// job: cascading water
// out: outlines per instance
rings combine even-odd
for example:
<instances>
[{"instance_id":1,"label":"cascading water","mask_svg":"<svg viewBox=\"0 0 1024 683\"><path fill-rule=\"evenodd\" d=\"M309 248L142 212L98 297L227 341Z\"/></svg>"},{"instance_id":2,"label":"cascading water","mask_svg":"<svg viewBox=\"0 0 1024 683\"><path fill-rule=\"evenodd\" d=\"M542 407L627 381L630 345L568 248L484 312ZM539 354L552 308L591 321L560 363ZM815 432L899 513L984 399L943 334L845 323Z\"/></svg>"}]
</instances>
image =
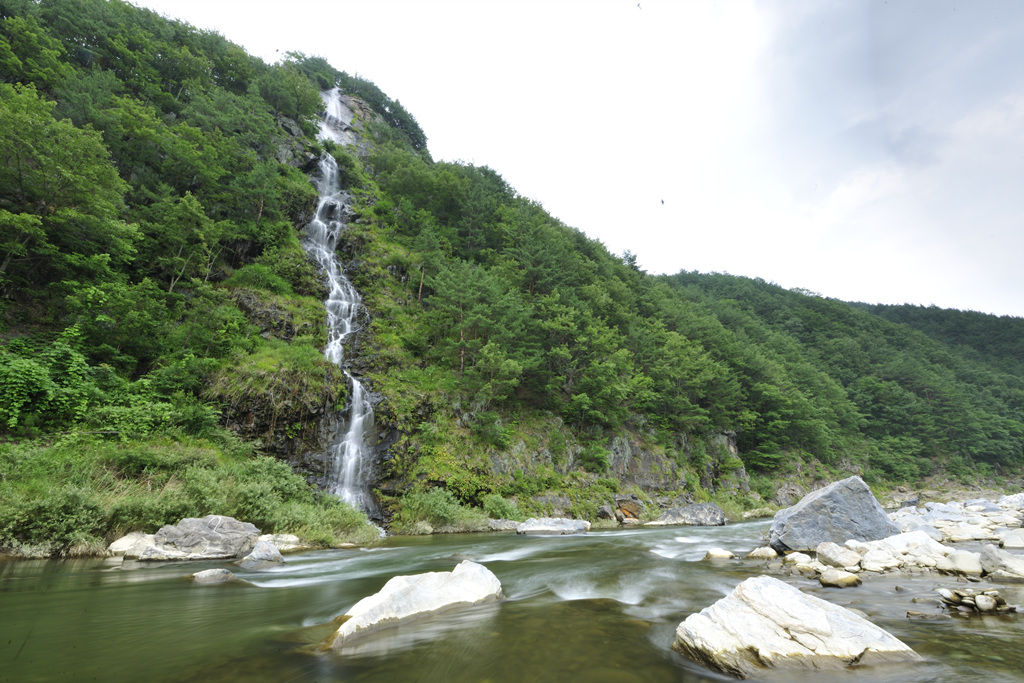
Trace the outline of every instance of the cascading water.
<instances>
[{"instance_id":1,"label":"cascading water","mask_svg":"<svg viewBox=\"0 0 1024 683\"><path fill-rule=\"evenodd\" d=\"M366 440L373 428L373 411L361 382L351 374L345 364L344 344L355 327L362 299L344 274L335 254L338 238L351 216L351 195L341 189L337 163L330 154L324 154L319 163L319 175L313 181L320 195L315 216L306 228L304 247L326 274L330 291L326 302L328 339L324 357L343 368L352 389L346 419L331 426L332 437L328 452L329 460L327 491L369 513L376 513L376 507L369 493L368 482L371 466L371 450ZM336 89L322 94L327 112L321 124L320 138L344 144L355 142L349 124L352 120Z\"/></svg>"}]
</instances>

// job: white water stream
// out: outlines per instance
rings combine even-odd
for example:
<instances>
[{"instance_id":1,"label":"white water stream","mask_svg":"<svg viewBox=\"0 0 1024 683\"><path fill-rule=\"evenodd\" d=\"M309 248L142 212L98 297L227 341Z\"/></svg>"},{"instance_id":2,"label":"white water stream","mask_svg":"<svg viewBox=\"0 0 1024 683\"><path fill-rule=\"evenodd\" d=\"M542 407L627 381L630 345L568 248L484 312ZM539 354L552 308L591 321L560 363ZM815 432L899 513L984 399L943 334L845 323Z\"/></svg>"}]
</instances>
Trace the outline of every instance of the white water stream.
<instances>
[{"instance_id":1,"label":"white water stream","mask_svg":"<svg viewBox=\"0 0 1024 683\"><path fill-rule=\"evenodd\" d=\"M324 357L343 368L352 389L345 421L332 426L333 436L328 451L330 461L327 484L327 491L367 512L375 512L375 505L368 489L372 452L366 440L373 428L374 414L361 382L352 375L345 364L344 344L355 327L361 307L361 297L344 274L335 254L338 239L351 215L352 196L341 188L337 163L330 154L324 154L319 163L319 175L313 180L320 196L314 217L307 227L302 245L327 275L330 292L326 301L328 339ZM351 113L340 100L339 92L335 89L322 94L328 112L321 123L320 138L350 145L355 139L350 131Z\"/></svg>"}]
</instances>

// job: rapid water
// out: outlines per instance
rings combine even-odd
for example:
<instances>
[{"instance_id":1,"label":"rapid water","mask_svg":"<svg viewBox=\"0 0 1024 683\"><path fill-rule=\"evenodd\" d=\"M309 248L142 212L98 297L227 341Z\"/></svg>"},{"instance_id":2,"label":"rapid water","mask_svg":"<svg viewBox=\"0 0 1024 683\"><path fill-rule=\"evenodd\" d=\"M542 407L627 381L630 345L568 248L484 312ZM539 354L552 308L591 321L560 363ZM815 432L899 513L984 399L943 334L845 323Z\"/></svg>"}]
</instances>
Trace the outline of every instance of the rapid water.
<instances>
[{"instance_id":1,"label":"rapid water","mask_svg":"<svg viewBox=\"0 0 1024 683\"><path fill-rule=\"evenodd\" d=\"M546 537L493 534L390 538L373 549L319 551L289 556L287 566L261 574L218 562L123 564L118 560L0 562L0 681L289 681L432 682L613 681L617 683L705 682L727 680L670 651L677 623L727 594L741 579L760 573L760 563L700 561L707 549L720 546L742 555L761 544L767 521L712 528L685 527L607 531L580 536ZM786 577L802 590L846 607L856 607L925 657L925 663L893 667L783 675L786 682L959 683L1019 683L1024 669L1024 615L927 622L906 620L906 610L936 610L913 599L932 596L935 586L957 586L952 577L870 576L858 589L822 589L814 579ZM506 601L435 616L376 633L340 653L309 653L310 648L334 631L329 622L396 575L451 570L464 556L485 565L500 578ZM225 565L252 585L196 586L182 577L197 571ZM1023 587L999 587L1011 604L1024 603Z\"/></svg>"},{"instance_id":2,"label":"rapid water","mask_svg":"<svg viewBox=\"0 0 1024 683\"><path fill-rule=\"evenodd\" d=\"M334 434L328 450L330 463L327 486L329 492L369 513L375 512L374 502L368 491L372 453L366 438L372 432L374 415L361 382L351 374L345 364L345 342L356 326L361 307L361 298L344 273L336 256L337 240L351 216L352 196L341 188L337 163L330 154L324 154L319 163L319 172L314 182L320 196L314 217L307 227L303 243L306 250L322 269L328 279L329 293L326 302L328 339L324 357L343 368L351 388L346 421L329 430ZM326 110L320 129L320 138L348 145L354 141L348 124L352 121L351 113L339 98L337 89L322 93Z\"/></svg>"}]
</instances>

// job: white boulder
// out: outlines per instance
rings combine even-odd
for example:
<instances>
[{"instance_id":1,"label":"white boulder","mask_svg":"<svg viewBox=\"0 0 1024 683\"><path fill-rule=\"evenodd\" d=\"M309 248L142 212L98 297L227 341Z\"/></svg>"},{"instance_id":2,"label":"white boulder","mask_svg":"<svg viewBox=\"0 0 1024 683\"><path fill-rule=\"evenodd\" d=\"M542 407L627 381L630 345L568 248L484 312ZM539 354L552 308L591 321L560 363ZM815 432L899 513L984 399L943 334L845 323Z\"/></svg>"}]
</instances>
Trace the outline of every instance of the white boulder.
<instances>
[{"instance_id":1,"label":"white boulder","mask_svg":"<svg viewBox=\"0 0 1024 683\"><path fill-rule=\"evenodd\" d=\"M841 569L858 566L862 558L857 552L841 546L833 542L822 542L818 547L816 551L818 560L825 565Z\"/></svg>"},{"instance_id":2,"label":"white boulder","mask_svg":"<svg viewBox=\"0 0 1024 683\"><path fill-rule=\"evenodd\" d=\"M416 575L396 576L389 580L380 591L359 601L343 615L340 627L327 644L334 649L341 649L352 640L377 630L395 625L419 616L500 600L503 596L500 582L492 572L482 565L465 560L449 572L434 572Z\"/></svg>"},{"instance_id":3,"label":"white boulder","mask_svg":"<svg viewBox=\"0 0 1024 683\"><path fill-rule=\"evenodd\" d=\"M560 535L585 534L590 529L590 523L586 521L560 518L530 518L516 527L516 534L535 535Z\"/></svg>"},{"instance_id":4,"label":"white boulder","mask_svg":"<svg viewBox=\"0 0 1024 683\"><path fill-rule=\"evenodd\" d=\"M994 574L998 572L1024 578L1024 558L999 549L993 545L985 545L980 552L980 563L985 573Z\"/></svg>"},{"instance_id":5,"label":"white boulder","mask_svg":"<svg viewBox=\"0 0 1024 683\"><path fill-rule=\"evenodd\" d=\"M860 586L863 580L856 574L833 567L829 567L819 575L819 581L822 586L843 588Z\"/></svg>"},{"instance_id":6,"label":"white boulder","mask_svg":"<svg viewBox=\"0 0 1024 683\"><path fill-rule=\"evenodd\" d=\"M1024 529L1016 529L1010 530L999 534L1000 545L1004 548L1017 549L1024 549Z\"/></svg>"},{"instance_id":7,"label":"white boulder","mask_svg":"<svg viewBox=\"0 0 1024 683\"><path fill-rule=\"evenodd\" d=\"M776 579L763 576L744 580L729 595L698 613L691 615L677 627L673 649L717 671L745 678L762 673L767 669L799 669L812 670L920 660L920 656L895 637L846 609L809 595Z\"/></svg>"},{"instance_id":8,"label":"white boulder","mask_svg":"<svg viewBox=\"0 0 1024 683\"><path fill-rule=\"evenodd\" d=\"M963 550L955 550L948 555L937 562L935 568L941 572L953 574L962 574L970 576L981 576L983 569L979 553Z\"/></svg>"},{"instance_id":9,"label":"white boulder","mask_svg":"<svg viewBox=\"0 0 1024 683\"><path fill-rule=\"evenodd\" d=\"M746 559L767 560L769 561L778 559L779 557L778 553L773 548L766 546L758 548L756 548L746 555Z\"/></svg>"},{"instance_id":10,"label":"white boulder","mask_svg":"<svg viewBox=\"0 0 1024 683\"><path fill-rule=\"evenodd\" d=\"M123 556L137 543L147 538L152 538L152 534L148 534L136 531L128 534L116 540L109 545L107 550L109 556Z\"/></svg>"},{"instance_id":11,"label":"white boulder","mask_svg":"<svg viewBox=\"0 0 1024 683\"><path fill-rule=\"evenodd\" d=\"M1024 492L1015 494L1002 496L998 502L998 506L1005 509L1024 510Z\"/></svg>"}]
</instances>

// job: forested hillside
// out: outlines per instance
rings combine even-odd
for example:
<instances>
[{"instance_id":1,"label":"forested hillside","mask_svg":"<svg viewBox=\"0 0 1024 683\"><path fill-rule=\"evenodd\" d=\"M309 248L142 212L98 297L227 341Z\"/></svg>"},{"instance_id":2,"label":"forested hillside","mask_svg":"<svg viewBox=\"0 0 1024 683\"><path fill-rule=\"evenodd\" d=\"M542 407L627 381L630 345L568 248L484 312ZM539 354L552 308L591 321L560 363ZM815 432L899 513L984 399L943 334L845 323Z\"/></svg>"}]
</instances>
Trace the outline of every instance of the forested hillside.
<instances>
[{"instance_id":1,"label":"forested hillside","mask_svg":"<svg viewBox=\"0 0 1024 683\"><path fill-rule=\"evenodd\" d=\"M431 160L426 136L410 113L371 82L348 75L322 59L294 53L269 66L221 37L114 0L0 0L0 435L0 547L69 553L127 530L151 530L184 516L219 512L328 543L365 532L360 515L317 491L323 472L323 418L345 406L343 371L326 361L322 279L299 244L317 197L309 178L321 153L335 155L358 214L337 248L367 307L366 323L353 344L352 368L374 391L378 414L378 495L395 529L473 518L472 505L498 517L553 510L590 517L611 492L667 493L705 500L752 473L752 494L739 486L738 505L753 508L792 472L860 472L876 483L909 482L934 473L975 477L1018 473L1024 462L1024 374L1019 319L962 314L969 323L955 328L941 312L855 306L741 277L687 273L653 276L520 195L492 168ZM334 87L358 99L359 145L347 148L316 141L322 91Z\"/></svg>"}]
</instances>

